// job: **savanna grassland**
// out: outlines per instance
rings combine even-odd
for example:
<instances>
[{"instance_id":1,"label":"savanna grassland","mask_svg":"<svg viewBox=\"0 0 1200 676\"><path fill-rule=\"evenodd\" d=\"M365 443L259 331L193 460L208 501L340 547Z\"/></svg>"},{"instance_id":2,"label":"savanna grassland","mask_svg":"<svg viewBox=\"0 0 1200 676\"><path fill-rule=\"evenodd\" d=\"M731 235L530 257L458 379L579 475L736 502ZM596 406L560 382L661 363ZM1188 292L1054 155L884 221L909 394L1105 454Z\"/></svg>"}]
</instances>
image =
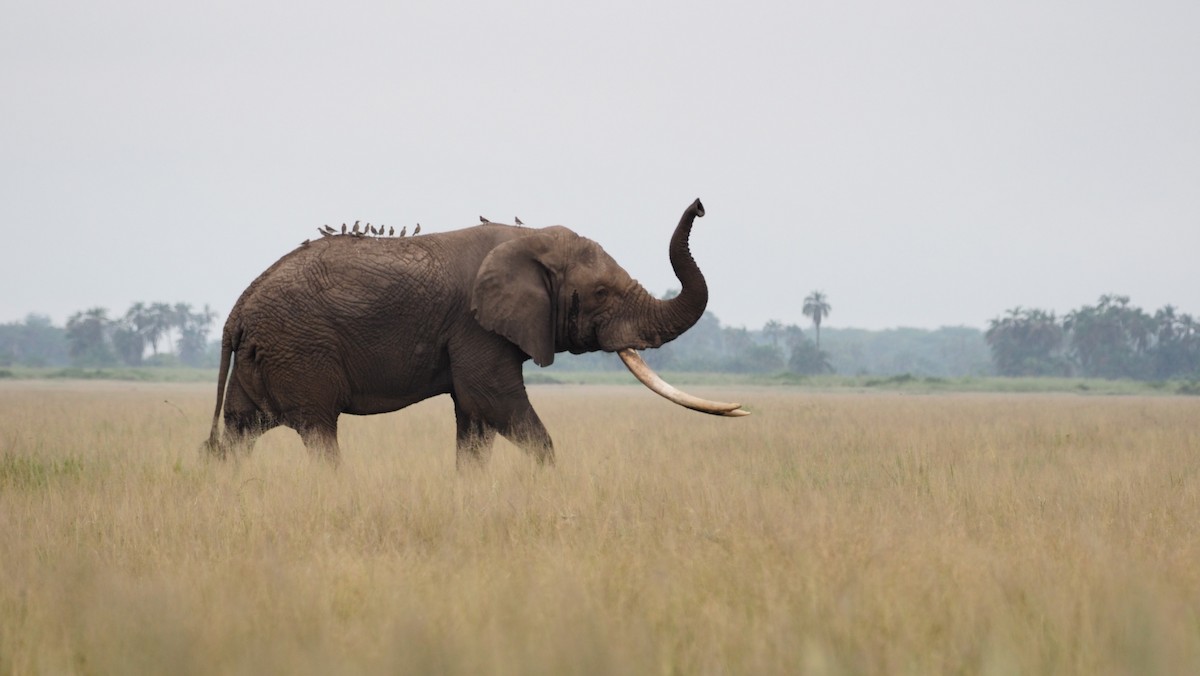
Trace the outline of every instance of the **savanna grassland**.
<instances>
[{"instance_id":1,"label":"savanna grassland","mask_svg":"<svg viewBox=\"0 0 1200 676\"><path fill-rule=\"evenodd\" d=\"M1200 673L1200 397L820 393L781 388L695 388L698 394L746 402L754 416L725 420L683 411L636 387L535 386L532 396L558 447L558 466L542 469L502 440L484 471L455 471L451 404L443 397L391 415L342 419L343 464L337 470L309 459L294 432L275 430L243 462L222 464L201 459L215 388L191 384L0 382L0 674L485 673L513 674L910 673Z\"/></svg>"}]
</instances>

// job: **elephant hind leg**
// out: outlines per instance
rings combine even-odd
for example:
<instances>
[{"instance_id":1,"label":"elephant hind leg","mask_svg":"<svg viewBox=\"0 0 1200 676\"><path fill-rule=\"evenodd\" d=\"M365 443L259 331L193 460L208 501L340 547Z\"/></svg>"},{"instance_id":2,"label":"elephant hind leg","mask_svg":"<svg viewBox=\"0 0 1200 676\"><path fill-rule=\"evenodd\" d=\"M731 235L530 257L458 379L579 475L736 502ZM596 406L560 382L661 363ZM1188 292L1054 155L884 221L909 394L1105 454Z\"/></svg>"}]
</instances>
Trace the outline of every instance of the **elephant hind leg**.
<instances>
[{"instance_id":1,"label":"elephant hind leg","mask_svg":"<svg viewBox=\"0 0 1200 676\"><path fill-rule=\"evenodd\" d=\"M224 407L224 433L221 440L215 446L209 441L205 443L205 450L213 457L223 460L229 457L239 458L249 454L256 440L266 432L280 424L275 418L255 405L238 382L234 380L229 386Z\"/></svg>"},{"instance_id":2,"label":"elephant hind leg","mask_svg":"<svg viewBox=\"0 0 1200 676\"><path fill-rule=\"evenodd\" d=\"M248 456L258 438L271 429L278 426L278 422L264 412L256 411L253 415L232 417L227 415L225 421L226 428L220 456L223 460L226 456L231 456L235 459Z\"/></svg>"}]
</instances>

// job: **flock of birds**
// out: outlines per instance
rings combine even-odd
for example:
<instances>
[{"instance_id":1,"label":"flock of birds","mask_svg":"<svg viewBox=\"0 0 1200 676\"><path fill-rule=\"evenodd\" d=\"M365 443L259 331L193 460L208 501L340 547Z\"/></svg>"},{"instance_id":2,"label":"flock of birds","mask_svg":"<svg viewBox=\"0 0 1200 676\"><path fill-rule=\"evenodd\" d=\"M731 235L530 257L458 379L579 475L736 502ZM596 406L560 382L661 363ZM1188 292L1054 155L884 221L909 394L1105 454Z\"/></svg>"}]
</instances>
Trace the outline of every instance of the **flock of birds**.
<instances>
[{"instance_id":1,"label":"flock of birds","mask_svg":"<svg viewBox=\"0 0 1200 676\"><path fill-rule=\"evenodd\" d=\"M360 221L355 221L352 228L345 223L341 225L340 232L327 224L317 229L322 237L341 236L362 237L366 236L385 237L407 237L407 227L403 226L397 236L394 227L386 226L386 233L384 225L374 226L368 222L364 226L360 226ZM417 223L411 235L415 236L421 232L421 224ZM480 215L480 222L484 224L493 223L488 219ZM519 226L524 225L519 217L514 217L515 224ZM307 239L302 242L301 247L309 244L311 240Z\"/></svg>"},{"instance_id":2,"label":"flock of birds","mask_svg":"<svg viewBox=\"0 0 1200 676\"><path fill-rule=\"evenodd\" d=\"M360 229L360 221L356 221L350 229L344 222L341 226L340 233L327 224L317 230L324 237L339 235L347 235L355 237L370 236L383 236L390 237L397 236L394 227L387 227L387 231L383 225L377 227L368 223ZM407 227L403 226L398 236L403 237L407 235ZM413 234L418 235L422 227L418 223L415 228Z\"/></svg>"}]
</instances>

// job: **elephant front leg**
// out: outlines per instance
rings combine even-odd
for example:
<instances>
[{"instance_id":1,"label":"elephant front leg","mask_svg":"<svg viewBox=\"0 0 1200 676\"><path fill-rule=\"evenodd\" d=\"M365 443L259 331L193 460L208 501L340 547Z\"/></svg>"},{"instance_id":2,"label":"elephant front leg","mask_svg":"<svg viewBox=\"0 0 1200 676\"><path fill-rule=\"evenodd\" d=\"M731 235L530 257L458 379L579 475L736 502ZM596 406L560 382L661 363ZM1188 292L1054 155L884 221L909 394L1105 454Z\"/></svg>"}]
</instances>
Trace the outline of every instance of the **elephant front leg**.
<instances>
[{"instance_id":1,"label":"elephant front leg","mask_svg":"<svg viewBox=\"0 0 1200 676\"><path fill-rule=\"evenodd\" d=\"M457 396L453 396L456 421L456 464L458 469L462 470L468 467L480 467L486 464L490 456L496 433L496 429L485 421L482 417L471 414L463 408Z\"/></svg>"},{"instance_id":2,"label":"elephant front leg","mask_svg":"<svg viewBox=\"0 0 1200 676\"><path fill-rule=\"evenodd\" d=\"M554 452L550 436L530 403L523 381L522 365L528 358L517 346L477 327L476 331L451 344L450 352L453 387L452 391L458 423L458 456L460 468L464 462L485 456L497 432L531 455L541 464L554 464Z\"/></svg>"},{"instance_id":3,"label":"elephant front leg","mask_svg":"<svg viewBox=\"0 0 1200 676\"><path fill-rule=\"evenodd\" d=\"M555 455L551 438L546 429L529 402L525 398L523 409L517 411L510 421L507 427L500 431L503 435L535 458L542 465L555 465Z\"/></svg>"},{"instance_id":4,"label":"elephant front leg","mask_svg":"<svg viewBox=\"0 0 1200 676\"><path fill-rule=\"evenodd\" d=\"M534 410L523 389L500 397L491 396L479 397L463 396L461 392L454 395L457 429L457 464L459 468L481 465L487 461L497 432L531 455L541 464L553 465L555 461L552 441L547 431Z\"/></svg>"}]
</instances>

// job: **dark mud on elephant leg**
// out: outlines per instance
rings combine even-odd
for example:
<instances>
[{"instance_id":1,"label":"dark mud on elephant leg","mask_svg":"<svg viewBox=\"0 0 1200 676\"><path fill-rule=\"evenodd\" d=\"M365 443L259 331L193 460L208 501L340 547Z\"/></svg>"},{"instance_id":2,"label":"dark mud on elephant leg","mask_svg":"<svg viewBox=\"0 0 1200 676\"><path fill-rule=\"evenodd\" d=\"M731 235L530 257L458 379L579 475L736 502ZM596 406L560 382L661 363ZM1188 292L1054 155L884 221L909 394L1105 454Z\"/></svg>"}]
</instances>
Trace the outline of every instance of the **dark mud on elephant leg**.
<instances>
[{"instance_id":1,"label":"dark mud on elephant leg","mask_svg":"<svg viewBox=\"0 0 1200 676\"><path fill-rule=\"evenodd\" d=\"M535 458L542 465L555 465L555 456L552 440L545 427L529 403L527 398L523 398L525 406L517 410L509 420L508 424L500 429L501 434Z\"/></svg>"},{"instance_id":2,"label":"dark mud on elephant leg","mask_svg":"<svg viewBox=\"0 0 1200 676\"><path fill-rule=\"evenodd\" d=\"M457 464L459 468L485 465L490 457L495 436L498 432L538 461L541 465L555 465L555 458L552 439L523 392L518 395L514 395L502 405L481 414L468 413L456 403L457 429Z\"/></svg>"},{"instance_id":3,"label":"dark mud on elephant leg","mask_svg":"<svg viewBox=\"0 0 1200 676\"><path fill-rule=\"evenodd\" d=\"M452 395L456 419L456 464L459 471L469 467L483 467L489 460L497 430L480 417L467 412L460 404L457 396Z\"/></svg>"},{"instance_id":4,"label":"dark mud on elephant leg","mask_svg":"<svg viewBox=\"0 0 1200 676\"><path fill-rule=\"evenodd\" d=\"M542 465L555 465L555 456L552 440L544 425L534 410L522 385L518 391L509 393L500 400L495 407L487 411L485 416L488 421L500 434L532 456Z\"/></svg>"},{"instance_id":5,"label":"dark mud on elephant leg","mask_svg":"<svg viewBox=\"0 0 1200 676\"><path fill-rule=\"evenodd\" d=\"M315 415L286 415L285 424L294 429L299 433L305 446L312 456L322 458L330 464L336 466L340 464L340 451L337 438L337 416Z\"/></svg>"},{"instance_id":6,"label":"dark mud on elephant leg","mask_svg":"<svg viewBox=\"0 0 1200 676\"><path fill-rule=\"evenodd\" d=\"M224 432L220 440L214 443L214 438L207 441L203 447L209 456L219 460L243 458L250 453L256 440L266 432L279 425L279 421L268 413L259 409L247 395L236 380L230 383L226 394L223 419L224 423Z\"/></svg>"},{"instance_id":7,"label":"dark mud on elephant leg","mask_svg":"<svg viewBox=\"0 0 1200 676\"><path fill-rule=\"evenodd\" d=\"M224 432L220 440L216 443L211 439L205 443L204 447L209 457L222 461L228 459L239 460L249 455L257 439L280 423L263 411L253 410L251 411L226 411L224 418Z\"/></svg>"}]
</instances>

